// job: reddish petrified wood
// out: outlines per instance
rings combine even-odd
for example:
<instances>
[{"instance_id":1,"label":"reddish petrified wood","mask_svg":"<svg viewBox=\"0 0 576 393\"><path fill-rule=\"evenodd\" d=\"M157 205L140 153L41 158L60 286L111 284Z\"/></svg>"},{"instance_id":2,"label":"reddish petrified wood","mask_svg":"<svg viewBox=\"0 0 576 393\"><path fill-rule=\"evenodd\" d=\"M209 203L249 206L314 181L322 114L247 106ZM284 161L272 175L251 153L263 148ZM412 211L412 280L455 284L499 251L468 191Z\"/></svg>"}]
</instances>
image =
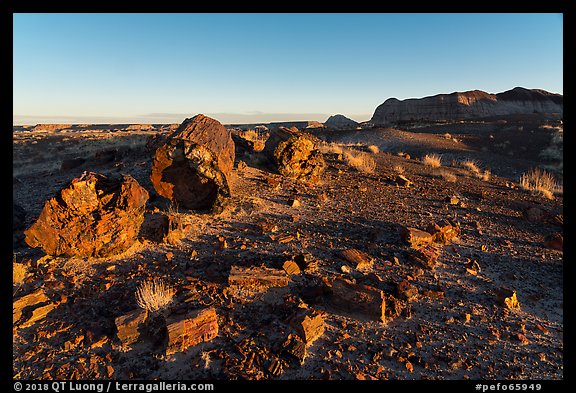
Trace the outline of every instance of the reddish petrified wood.
<instances>
[{"instance_id":1,"label":"reddish petrified wood","mask_svg":"<svg viewBox=\"0 0 576 393\"><path fill-rule=\"evenodd\" d=\"M229 177L233 166L235 146L229 131L218 121L200 114L183 122L176 131L169 135L166 142L160 147L156 151L152 169L151 180L157 192L183 208L197 210L210 210L215 213L220 212L230 196Z\"/></svg>"}]
</instances>

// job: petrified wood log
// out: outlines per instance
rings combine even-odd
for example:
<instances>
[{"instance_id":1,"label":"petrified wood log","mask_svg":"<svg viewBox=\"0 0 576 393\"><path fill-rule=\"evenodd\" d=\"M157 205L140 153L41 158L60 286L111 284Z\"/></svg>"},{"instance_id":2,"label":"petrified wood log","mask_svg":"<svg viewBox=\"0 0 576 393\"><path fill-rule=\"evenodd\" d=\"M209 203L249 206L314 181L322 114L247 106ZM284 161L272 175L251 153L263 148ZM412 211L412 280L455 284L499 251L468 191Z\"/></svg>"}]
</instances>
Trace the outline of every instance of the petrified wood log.
<instances>
[{"instance_id":1,"label":"petrified wood log","mask_svg":"<svg viewBox=\"0 0 576 393\"><path fill-rule=\"evenodd\" d=\"M363 269L368 267L373 264L374 260L371 256L364 252L356 249L347 249L341 252L341 256L347 261L353 264L356 269Z\"/></svg>"},{"instance_id":2,"label":"petrified wood log","mask_svg":"<svg viewBox=\"0 0 576 393\"><path fill-rule=\"evenodd\" d=\"M13 324L19 321L25 308L34 306L49 300L42 289L39 289L34 292L27 295L21 297L13 302Z\"/></svg>"},{"instance_id":3,"label":"petrified wood log","mask_svg":"<svg viewBox=\"0 0 576 393\"><path fill-rule=\"evenodd\" d=\"M173 133L169 135L167 141L160 147L156 151L152 169L151 180L157 193L176 203L183 208L197 210L210 210L215 213L221 212L230 195L229 178L233 166L235 146L229 131L218 121L200 114L192 118L186 119Z\"/></svg>"},{"instance_id":4,"label":"petrified wood log","mask_svg":"<svg viewBox=\"0 0 576 393\"><path fill-rule=\"evenodd\" d=\"M284 270L261 267L253 266L255 267L232 266L228 280L229 285L235 285L249 287L280 287L287 286L289 282L288 274Z\"/></svg>"},{"instance_id":5,"label":"petrified wood log","mask_svg":"<svg viewBox=\"0 0 576 393\"><path fill-rule=\"evenodd\" d=\"M348 312L359 313L368 318L375 321L385 322L385 311L386 305L384 293L378 289L367 285L357 284L349 280L341 278L338 278L333 281L331 289L332 293L331 299L334 305Z\"/></svg>"},{"instance_id":6,"label":"petrified wood log","mask_svg":"<svg viewBox=\"0 0 576 393\"><path fill-rule=\"evenodd\" d=\"M300 179L314 182L318 181L325 168L325 161L323 155L316 147L317 143L317 139L310 134L299 131L294 128L289 129L285 127L280 127L271 131L264 149L265 154L277 165L279 173L290 178Z\"/></svg>"},{"instance_id":7,"label":"petrified wood log","mask_svg":"<svg viewBox=\"0 0 576 393\"><path fill-rule=\"evenodd\" d=\"M148 193L136 180L129 176L109 178L101 174L85 173L73 180L54 197L46 202L38 220L25 232L27 244L32 247L41 247L47 254L55 256L63 255L71 257L104 257L120 253L129 248L135 241L144 218L145 205L148 199Z\"/></svg>"},{"instance_id":8,"label":"petrified wood log","mask_svg":"<svg viewBox=\"0 0 576 393\"><path fill-rule=\"evenodd\" d=\"M142 327L148 316L148 312L142 309L138 309L129 313L116 318L115 323L117 330L117 335L124 345L129 345L138 341L142 332Z\"/></svg>"},{"instance_id":9,"label":"petrified wood log","mask_svg":"<svg viewBox=\"0 0 576 393\"><path fill-rule=\"evenodd\" d=\"M168 355L186 350L189 347L199 343L209 341L218 336L218 325L216 312L214 308L193 311L183 319L176 320L172 319L167 319L168 343L166 353Z\"/></svg>"}]
</instances>

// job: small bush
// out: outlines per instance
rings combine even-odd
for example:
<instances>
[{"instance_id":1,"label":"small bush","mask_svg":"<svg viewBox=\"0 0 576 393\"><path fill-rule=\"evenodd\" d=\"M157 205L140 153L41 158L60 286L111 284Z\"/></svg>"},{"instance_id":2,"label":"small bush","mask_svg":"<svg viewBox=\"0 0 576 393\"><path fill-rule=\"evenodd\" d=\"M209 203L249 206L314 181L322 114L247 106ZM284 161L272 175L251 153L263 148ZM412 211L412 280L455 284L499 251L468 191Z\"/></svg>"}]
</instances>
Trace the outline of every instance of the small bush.
<instances>
[{"instance_id":1,"label":"small bush","mask_svg":"<svg viewBox=\"0 0 576 393\"><path fill-rule=\"evenodd\" d=\"M393 168L395 172L399 174L403 174L405 172L404 168L400 165L395 165L394 168Z\"/></svg>"},{"instance_id":2,"label":"small bush","mask_svg":"<svg viewBox=\"0 0 576 393\"><path fill-rule=\"evenodd\" d=\"M539 193L549 199L553 199L554 193L560 190L560 186L555 179L552 174L544 170L537 168L535 168L523 174L520 179L521 187L527 190Z\"/></svg>"},{"instance_id":3,"label":"small bush","mask_svg":"<svg viewBox=\"0 0 576 393\"><path fill-rule=\"evenodd\" d=\"M480 170L476 161L472 160L466 160L461 162L461 166L474 174L476 174L480 173Z\"/></svg>"},{"instance_id":4,"label":"small bush","mask_svg":"<svg viewBox=\"0 0 576 393\"><path fill-rule=\"evenodd\" d=\"M425 156L424 157L422 161L423 161L424 165L430 166L433 168L437 168L441 166L441 156L436 154L429 154Z\"/></svg>"},{"instance_id":5,"label":"small bush","mask_svg":"<svg viewBox=\"0 0 576 393\"><path fill-rule=\"evenodd\" d=\"M450 172L446 171L441 171L439 174L440 177L446 181L451 182L456 182L457 178L456 175Z\"/></svg>"},{"instance_id":6,"label":"small bush","mask_svg":"<svg viewBox=\"0 0 576 393\"><path fill-rule=\"evenodd\" d=\"M140 285L136 292L136 300L139 307L150 312L158 311L166 307L171 302L176 291L171 287L158 278L156 278L151 281L147 281Z\"/></svg>"},{"instance_id":7,"label":"small bush","mask_svg":"<svg viewBox=\"0 0 576 393\"><path fill-rule=\"evenodd\" d=\"M344 158L348 165L349 165L361 172L372 174L376 171L376 162L371 156L364 152L360 152L344 151Z\"/></svg>"},{"instance_id":8,"label":"small bush","mask_svg":"<svg viewBox=\"0 0 576 393\"><path fill-rule=\"evenodd\" d=\"M378 146L374 145L369 145L371 146L368 146L367 150L374 154L378 154L380 150L379 150Z\"/></svg>"}]
</instances>

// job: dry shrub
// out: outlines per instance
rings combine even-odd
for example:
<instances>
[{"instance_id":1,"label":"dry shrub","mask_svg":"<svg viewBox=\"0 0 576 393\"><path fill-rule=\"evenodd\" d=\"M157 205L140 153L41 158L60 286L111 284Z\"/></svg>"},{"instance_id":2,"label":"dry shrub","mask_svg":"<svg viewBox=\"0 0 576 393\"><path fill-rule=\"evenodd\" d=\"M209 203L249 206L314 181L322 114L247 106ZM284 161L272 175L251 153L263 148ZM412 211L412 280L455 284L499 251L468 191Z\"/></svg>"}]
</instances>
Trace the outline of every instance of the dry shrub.
<instances>
[{"instance_id":1,"label":"dry shrub","mask_svg":"<svg viewBox=\"0 0 576 393\"><path fill-rule=\"evenodd\" d=\"M369 145L367 148L369 152L373 153L374 154L378 154L380 150L379 150L378 146L374 145Z\"/></svg>"},{"instance_id":2,"label":"dry shrub","mask_svg":"<svg viewBox=\"0 0 576 393\"><path fill-rule=\"evenodd\" d=\"M549 199L553 199L554 193L560 191L561 187L556 180L553 175L546 171L539 168L535 168L523 174L520 179L520 184L524 189L538 193Z\"/></svg>"},{"instance_id":3,"label":"dry shrub","mask_svg":"<svg viewBox=\"0 0 576 393\"><path fill-rule=\"evenodd\" d=\"M440 173L439 171L439 176L446 181L451 182L456 182L457 178L456 175L450 172L446 171L441 171Z\"/></svg>"},{"instance_id":4,"label":"dry shrub","mask_svg":"<svg viewBox=\"0 0 576 393\"><path fill-rule=\"evenodd\" d=\"M344 158L348 165L352 166L359 171L364 173L371 174L375 173L376 167L376 162L371 156L364 152L344 151Z\"/></svg>"},{"instance_id":5,"label":"dry shrub","mask_svg":"<svg viewBox=\"0 0 576 393\"><path fill-rule=\"evenodd\" d=\"M331 143L323 143L319 148L320 152L324 154L343 154L344 150L344 149L341 144Z\"/></svg>"},{"instance_id":6,"label":"dry shrub","mask_svg":"<svg viewBox=\"0 0 576 393\"><path fill-rule=\"evenodd\" d=\"M140 285L136 292L136 298L138 306L145 310L152 312L160 310L166 307L171 301L176 292L173 288L166 284L162 280L155 278L151 281L147 281Z\"/></svg>"},{"instance_id":7,"label":"dry shrub","mask_svg":"<svg viewBox=\"0 0 576 393\"><path fill-rule=\"evenodd\" d=\"M479 174L479 178L483 180L484 181L489 181L491 177L491 171L487 169L485 170L484 170L482 174Z\"/></svg>"},{"instance_id":8,"label":"dry shrub","mask_svg":"<svg viewBox=\"0 0 576 393\"><path fill-rule=\"evenodd\" d=\"M23 284L25 279L27 278L29 274L26 265L19 263L13 262L13 284L14 286L21 285Z\"/></svg>"},{"instance_id":9,"label":"dry shrub","mask_svg":"<svg viewBox=\"0 0 576 393\"><path fill-rule=\"evenodd\" d=\"M441 156L437 154L428 154L426 155L425 155L422 161L423 161L424 165L430 166L433 168L437 168L441 166Z\"/></svg>"},{"instance_id":10,"label":"dry shrub","mask_svg":"<svg viewBox=\"0 0 576 393\"><path fill-rule=\"evenodd\" d=\"M403 174L405 171L404 167L400 165L395 165L393 169L394 169L395 172L399 174Z\"/></svg>"},{"instance_id":11,"label":"dry shrub","mask_svg":"<svg viewBox=\"0 0 576 393\"><path fill-rule=\"evenodd\" d=\"M479 174L480 172L480 170L476 161L472 160L466 160L461 162L461 166L474 174Z\"/></svg>"}]
</instances>

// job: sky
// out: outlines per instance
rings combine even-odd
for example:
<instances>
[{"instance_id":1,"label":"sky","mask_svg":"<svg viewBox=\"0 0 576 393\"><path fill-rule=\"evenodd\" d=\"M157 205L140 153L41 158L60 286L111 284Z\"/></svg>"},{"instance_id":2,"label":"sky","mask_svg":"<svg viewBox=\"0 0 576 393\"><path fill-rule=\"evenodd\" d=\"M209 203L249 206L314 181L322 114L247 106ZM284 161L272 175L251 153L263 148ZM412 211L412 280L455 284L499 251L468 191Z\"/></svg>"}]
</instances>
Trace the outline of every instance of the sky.
<instances>
[{"instance_id":1,"label":"sky","mask_svg":"<svg viewBox=\"0 0 576 393\"><path fill-rule=\"evenodd\" d=\"M495 94L515 87L538 88L563 95L563 14L359 14L355 13L299 14L23 14L13 14L13 124L62 123L178 123L201 112L226 124L298 120L324 121L332 114L342 114L357 121L368 121L377 106L389 98L405 99L476 89Z\"/></svg>"}]
</instances>

